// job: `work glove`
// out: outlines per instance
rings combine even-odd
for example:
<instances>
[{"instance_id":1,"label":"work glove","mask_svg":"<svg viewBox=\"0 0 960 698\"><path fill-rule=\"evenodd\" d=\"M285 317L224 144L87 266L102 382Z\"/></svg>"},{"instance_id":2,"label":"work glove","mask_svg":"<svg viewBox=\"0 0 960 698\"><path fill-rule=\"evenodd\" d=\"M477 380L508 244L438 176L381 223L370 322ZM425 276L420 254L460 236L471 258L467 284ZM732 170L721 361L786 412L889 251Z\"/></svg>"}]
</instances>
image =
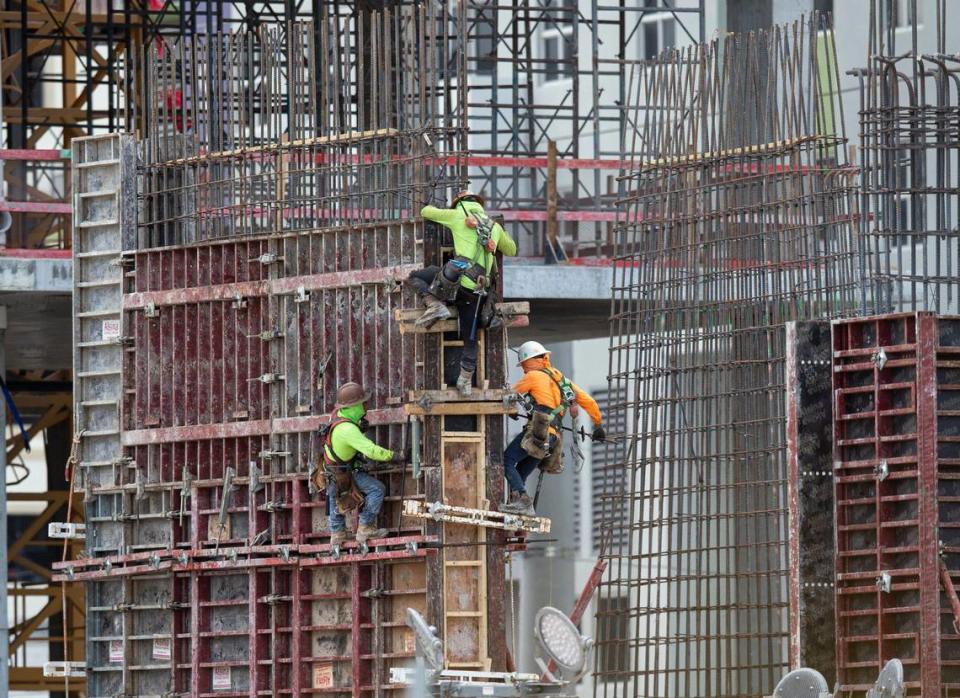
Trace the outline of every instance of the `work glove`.
<instances>
[{"instance_id":1,"label":"work glove","mask_svg":"<svg viewBox=\"0 0 960 698\"><path fill-rule=\"evenodd\" d=\"M358 427L360 431L365 433L370 429L370 425L369 420L365 417L361 417L358 422Z\"/></svg>"},{"instance_id":2,"label":"work glove","mask_svg":"<svg viewBox=\"0 0 960 698\"><path fill-rule=\"evenodd\" d=\"M602 426L596 426L593 431L592 436L592 440L597 443L606 441L606 436L605 431Z\"/></svg>"},{"instance_id":3,"label":"work glove","mask_svg":"<svg viewBox=\"0 0 960 698\"><path fill-rule=\"evenodd\" d=\"M411 458L411 450L408 446L407 448L394 451L394 454L390 462L395 463L408 463Z\"/></svg>"}]
</instances>

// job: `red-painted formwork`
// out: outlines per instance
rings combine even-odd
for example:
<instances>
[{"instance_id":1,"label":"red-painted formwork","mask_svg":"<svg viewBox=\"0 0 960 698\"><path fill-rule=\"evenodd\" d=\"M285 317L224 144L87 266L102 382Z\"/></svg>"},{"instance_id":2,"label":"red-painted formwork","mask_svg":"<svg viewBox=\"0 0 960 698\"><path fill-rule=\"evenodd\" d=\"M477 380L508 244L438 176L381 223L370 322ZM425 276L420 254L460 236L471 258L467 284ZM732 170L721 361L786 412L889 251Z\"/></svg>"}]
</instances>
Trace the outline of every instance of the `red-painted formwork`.
<instances>
[{"instance_id":1,"label":"red-painted formwork","mask_svg":"<svg viewBox=\"0 0 960 698\"><path fill-rule=\"evenodd\" d=\"M371 437L397 450L409 442L407 418L402 406L408 390L424 387L424 338L399 334L393 312L417 303L401 282L423 254L423 224L397 222L303 234L140 251L124 256L122 404L122 460L84 463L89 557L69 564L70 578L89 583L88 651L91 695L182 693L192 695L381 695L390 690L389 670L412 657L412 636L402 616L408 606L427 612L427 555L437 538L424 538L422 521L399 517L403 499L424 499L424 481L414 479L409 468L389 467L377 473L388 489L380 524L391 529L392 541L365 555L350 547L337 559L328 545L327 509L322 494L309 491L308 473L321 454L316 430L333 409L337 385L352 379L370 386Z\"/></svg>"},{"instance_id":2,"label":"red-painted formwork","mask_svg":"<svg viewBox=\"0 0 960 698\"><path fill-rule=\"evenodd\" d=\"M80 140L74 175L79 208L75 217L79 486L84 492L87 525L85 557L62 565L62 576L87 585L88 695L397 695L388 671L413 657L412 631L403 624L406 607L417 608L443 633L450 667L501 670L506 665L502 536L484 529L437 524L400 516L405 499L452 500L469 493L476 507L502 498L502 419L497 411L462 417L424 414L413 428L405 406L414 391L449 385L462 344L455 336L401 334L395 314L421 305L403 281L412 270L441 262L448 242L414 215L423 202L445 200L463 181L457 165L464 123L450 86L462 79L462 51L438 62L459 17L423 4L370 12L338 11L307 24L206 39L184 37L155 59L144 104L152 104L148 137L136 144L128 134ZM387 490L378 524L390 532L367 551L330 549L325 493L312 491L310 474L323 450L316 430L332 413L338 386L356 380L368 388L369 437L400 453L420 439L421 462L371 469ZM505 335L483 332L477 384L503 385ZM192 128L162 98L185 83L184 106Z\"/></svg>"},{"instance_id":3,"label":"red-painted formwork","mask_svg":"<svg viewBox=\"0 0 960 698\"><path fill-rule=\"evenodd\" d=\"M131 254L123 300L126 353L123 375L124 393L122 442L129 462L90 469L86 488L95 498L88 514L104 531L90 552L100 556L174 547L236 546L250 543L295 545L315 540L327 523L322 503L308 492L307 474L320 455L316 429L332 410L337 386L351 379L370 387L372 438L398 448L404 443L407 417L401 407L406 391L422 387L423 365L414 335L401 336L394 320L395 310L417 304L410 290L400 284L422 251L414 223L392 223L303 235L149 250ZM388 470L381 474L389 483L387 520L398 526L399 499L422 497L413 478ZM223 529L219 531L224 479L229 468L235 476ZM132 495L137 511L134 518L114 521L124 498Z\"/></svg>"},{"instance_id":4,"label":"red-painted formwork","mask_svg":"<svg viewBox=\"0 0 960 698\"><path fill-rule=\"evenodd\" d=\"M884 663L895 656L903 662L909 695L938 696L960 691L960 640L940 574L941 559L956 583L960 576L960 320L923 313L888 315L833 324L834 449L835 460L837 665L838 679L846 696L871 687Z\"/></svg>"},{"instance_id":5,"label":"red-painted formwork","mask_svg":"<svg viewBox=\"0 0 960 698\"><path fill-rule=\"evenodd\" d=\"M87 636L88 662L94 667L96 695L182 695L205 696L297 695L378 695L398 688L389 684L389 668L408 662L414 654L413 638L404 621L407 606L424 612L425 569L422 550L416 555L391 561L360 558L335 564L319 559L260 558L250 567L242 561L214 565L106 578L88 584L88 613L95 621L96 632Z\"/></svg>"}]
</instances>

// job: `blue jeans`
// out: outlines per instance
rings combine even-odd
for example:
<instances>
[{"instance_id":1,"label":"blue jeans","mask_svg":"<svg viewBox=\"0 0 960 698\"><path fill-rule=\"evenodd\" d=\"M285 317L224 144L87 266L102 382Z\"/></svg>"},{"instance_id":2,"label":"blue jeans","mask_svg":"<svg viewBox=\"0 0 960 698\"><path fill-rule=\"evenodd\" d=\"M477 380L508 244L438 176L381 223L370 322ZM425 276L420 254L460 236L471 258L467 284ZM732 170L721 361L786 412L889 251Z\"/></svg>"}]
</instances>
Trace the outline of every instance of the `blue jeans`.
<instances>
[{"instance_id":1,"label":"blue jeans","mask_svg":"<svg viewBox=\"0 0 960 698\"><path fill-rule=\"evenodd\" d=\"M363 471L355 470L352 474L353 481L365 497L364 503L360 511L359 518L361 524L374 525L382 507L386 490L386 486L376 478ZM337 511L336 502L337 492L336 483L334 477L328 477L327 488L326 492L330 533L341 532L346 529L345 517Z\"/></svg>"},{"instance_id":2,"label":"blue jeans","mask_svg":"<svg viewBox=\"0 0 960 698\"><path fill-rule=\"evenodd\" d=\"M529 455L521 446L523 432L521 431L508 445L504 453L504 474L512 492L519 493L525 493L525 481L538 466L542 460Z\"/></svg>"}]
</instances>

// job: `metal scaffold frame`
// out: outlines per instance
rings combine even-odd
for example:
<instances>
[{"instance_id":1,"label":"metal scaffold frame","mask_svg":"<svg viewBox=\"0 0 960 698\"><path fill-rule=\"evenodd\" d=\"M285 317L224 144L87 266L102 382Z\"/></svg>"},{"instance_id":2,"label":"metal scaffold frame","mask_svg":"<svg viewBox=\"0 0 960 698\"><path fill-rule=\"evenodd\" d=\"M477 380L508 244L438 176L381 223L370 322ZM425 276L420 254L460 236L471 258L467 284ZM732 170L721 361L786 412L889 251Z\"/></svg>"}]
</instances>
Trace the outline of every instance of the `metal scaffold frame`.
<instances>
[{"instance_id":1,"label":"metal scaffold frame","mask_svg":"<svg viewBox=\"0 0 960 698\"><path fill-rule=\"evenodd\" d=\"M494 208L518 231L521 255L544 256L551 262L573 257L609 257L613 251L613 227L620 218L614 207L623 191L614 178L632 167L627 154L641 123L630 115L638 100L637 78L649 60L644 55L644 29L651 20L675 22L673 30L677 43L700 42L705 39L703 0L668 0L657 7L623 4L556 2L545 0L518 5L471 0L467 4L467 66L471 79L465 90L470 130L468 172L472 186L484 192Z\"/></svg>"}]
</instances>

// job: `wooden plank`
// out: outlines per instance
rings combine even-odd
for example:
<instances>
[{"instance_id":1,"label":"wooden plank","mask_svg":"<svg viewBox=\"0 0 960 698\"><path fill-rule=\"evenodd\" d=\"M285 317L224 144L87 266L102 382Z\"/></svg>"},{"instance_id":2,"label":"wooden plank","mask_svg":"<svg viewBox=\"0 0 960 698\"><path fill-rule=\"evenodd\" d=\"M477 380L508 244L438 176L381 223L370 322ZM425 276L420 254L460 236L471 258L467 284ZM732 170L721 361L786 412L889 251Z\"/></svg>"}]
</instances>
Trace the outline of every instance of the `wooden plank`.
<instances>
[{"instance_id":1,"label":"wooden plank","mask_svg":"<svg viewBox=\"0 0 960 698\"><path fill-rule=\"evenodd\" d=\"M556 257L558 247L557 242L558 225L557 216L558 199L557 186L557 143L553 140L548 140L546 194L546 211L547 215L546 228L548 243L550 249L548 259Z\"/></svg>"},{"instance_id":2,"label":"wooden plank","mask_svg":"<svg viewBox=\"0 0 960 698\"><path fill-rule=\"evenodd\" d=\"M231 150L204 153L171 161L164 165L175 165L205 162L211 159L241 157L251 155L263 155L283 152L293 148L321 145L327 145L381 137L387 137L396 135L400 132L392 127L372 130L360 131L350 131L329 136L322 136L305 139L300 139L283 143L255 147L239 148Z\"/></svg>"},{"instance_id":3,"label":"wooden plank","mask_svg":"<svg viewBox=\"0 0 960 698\"><path fill-rule=\"evenodd\" d=\"M509 315L512 316L529 314L530 310L530 304L526 301L512 302L496 303L495 308L505 316ZM395 319L399 322L414 321L422 315L423 308L404 308L395 310ZM458 318L458 310L454 305L450 309L454 319Z\"/></svg>"},{"instance_id":4,"label":"wooden plank","mask_svg":"<svg viewBox=\"0 0 960 698\"><path fill-rule=\"evenodd\" d=\"M399 325L400 334L429 334L434 333L439 334L457 331L459 326L457 320L453 319L438 321L428 328L415 326L414 321L402 321ZM529 318L525 315L504 317L503 323L506 328L520 328L529 326Z\"/></svg>"},{"instance_id":5,"label":"wooden plank","mask_svg":"<svg viewBox=\"0 0 960 698\"><path fill-rule=\"evenodd\" d=\"M421 501L409 500L403 505L407 515L484 528L494 528L509 531L526 531L538 533L549 533L551 529L551 519L544 517L533 517L469 507L431 504Z\"/></svg>"},{"instance_id":6,"label":"wooden plank","mask_svg":"<svg viewBox=\"0 0 960 698\"><path fill-rule=\"evenodd\" d=\"M440 390L408 391L408 402L451 403L477 403L497 401L501 403L515 394L511 389L501 388L490 388L474 389L470 397L466 398L462 397L455 388L447 388Z\"/></svg>"},{"instance_id":7,"label":"wooden plank","mask_svg":"<svg viewBox=\"0 0 960 698\"><path fill-rule=\"evenodd\" d=\"M506 415L518 413L516 406L504 407L502 402L460 402L458 403L449 403L435 404L425 409L422 405L415 403L408 403L405 407L407 415L426 415L437 416L446 415L453 416L476 415Z\"/></svg>"}]
</instances>

